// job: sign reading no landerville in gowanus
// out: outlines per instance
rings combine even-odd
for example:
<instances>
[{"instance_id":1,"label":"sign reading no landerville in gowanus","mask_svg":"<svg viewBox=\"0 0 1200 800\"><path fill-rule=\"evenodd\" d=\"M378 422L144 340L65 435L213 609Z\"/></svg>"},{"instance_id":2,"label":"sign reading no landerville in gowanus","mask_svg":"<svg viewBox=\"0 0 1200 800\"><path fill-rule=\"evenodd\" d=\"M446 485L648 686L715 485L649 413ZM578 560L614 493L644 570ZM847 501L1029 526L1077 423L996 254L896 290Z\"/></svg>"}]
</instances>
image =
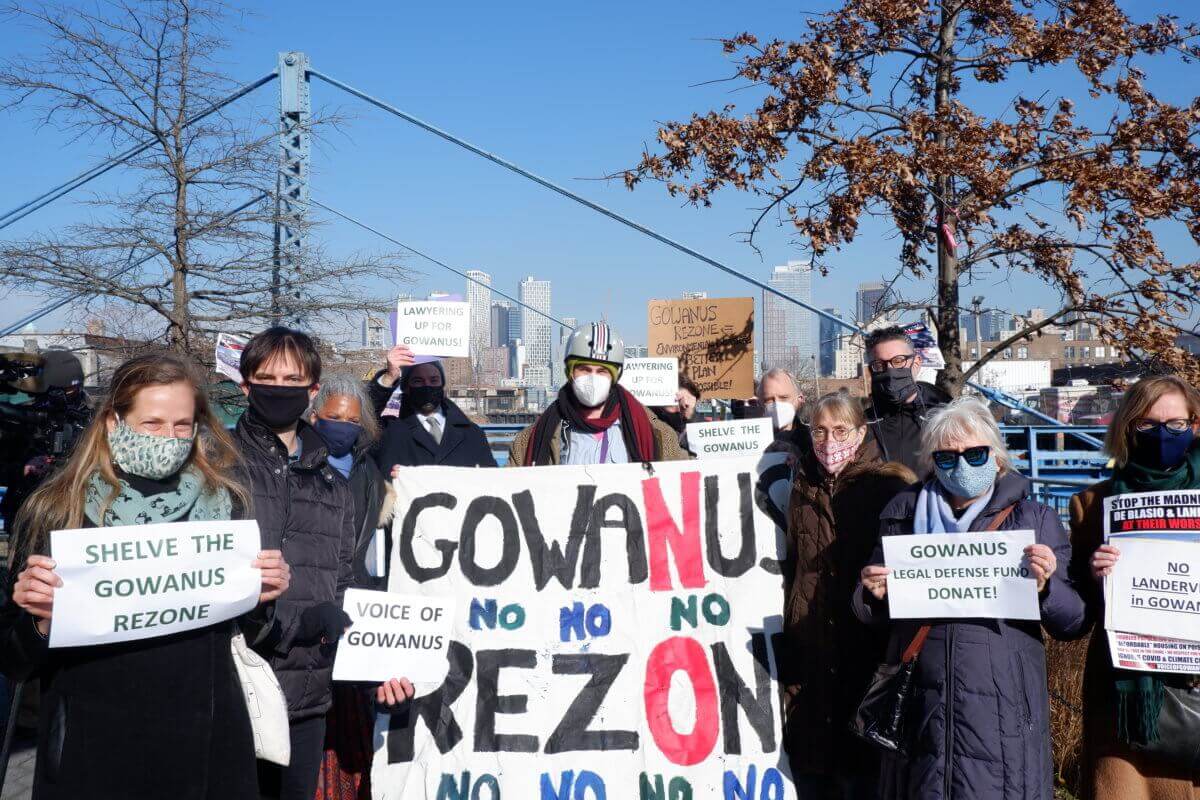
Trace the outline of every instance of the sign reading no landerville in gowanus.
<instances>
[{"instance_id":1,"label":"sign reading no landerville in gowanus","mask_svg":"<svg viewBox=\"0 0 1200 800\"><path fill-rule=\"evenodd\" d=\"M251 566L260 549L260 533L255 520L168 523L53 531L50 536L51 554L63 585L56 589L49 645L53 648L92 645L143 639L204 627L242 614L255 607L261 590L261 572Z\"/></svg>"},{"instance_id":2,"label":"sign reading no landerville in gowanus","mask_svg":"<svg viewBox=\"0 0 1200 800\"><path fill-rule=\"evenodd\" d=\"M448 357L470 357L470 304L466 302L433 301L419 302L406 301L398 303L395 344L407 346L416 355Z\"/></svg>"},{"instance_id":3,"label":"sign reading no landerville in gowanus","mask_svg":"<svg viewBox=\"0 0 1200 800\"><path fill-rule=\"evenodd\" d=\"M455 598L445 682L433 692L414 699L404 714L380 716L371 791L381 800L414 798L694 798L796 798L781 747L777 665L788 649L781 645L783 535L762 509L770 503L760 488L757 458L721 461L486 470L427 467L401 471L394 483L398 495L389 589L404 594Z\"/></svg>"},{"instance_id":4,"label":"sign reading no landerville in gowanus","mask_svg":"<svg viewBox=\"0 0 1200 800\"><path fill-rule=\"evenodd\" d=\"M706 399L744 399L754 395L754 298L722 298L683 301L652 300L648 307L648 354L652 357L673 357L679 360L680 373L695 382Z\"/></svg>"}]
</instances>

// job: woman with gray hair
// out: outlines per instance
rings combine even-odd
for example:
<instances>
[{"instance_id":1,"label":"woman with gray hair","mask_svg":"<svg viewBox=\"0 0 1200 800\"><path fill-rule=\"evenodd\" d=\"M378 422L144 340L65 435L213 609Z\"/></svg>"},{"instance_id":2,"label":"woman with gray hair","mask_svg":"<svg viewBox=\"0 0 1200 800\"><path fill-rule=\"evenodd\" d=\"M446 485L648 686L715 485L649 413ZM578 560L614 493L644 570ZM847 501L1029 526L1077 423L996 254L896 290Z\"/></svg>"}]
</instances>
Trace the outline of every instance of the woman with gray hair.
<instances>
[{"instance_id":1,"label":"woman with gray hair","mask_svg":"<svg viewBox=\"0 0 1200 800\"><path fill-rule=\"evenodd\" d=\"M908 740L900 753L886 754L881 771L879 797L888 800L972 798L976 800L1053 800L1053 777L1043 628L1056 638L1067 639L1081 635L1085 618L1084 602L1066 574L1072 551L1058 513L1029 497L1029 481L1015 471L998 427L985 403L972 398L960 398L930 415L922 435L922 457L934 476L901 492L885 507L880 519L880 536L1033 530L1036 543L1024 549L1026 567L1036 580L1041 621L999 619L889 620L886 567L880 545L864 569L854 603L856 615L867 624L891 624L886 662L896 664L926 624L928 634L916 660L911 706L904 708Z\"/></svg>"}]
</instances>

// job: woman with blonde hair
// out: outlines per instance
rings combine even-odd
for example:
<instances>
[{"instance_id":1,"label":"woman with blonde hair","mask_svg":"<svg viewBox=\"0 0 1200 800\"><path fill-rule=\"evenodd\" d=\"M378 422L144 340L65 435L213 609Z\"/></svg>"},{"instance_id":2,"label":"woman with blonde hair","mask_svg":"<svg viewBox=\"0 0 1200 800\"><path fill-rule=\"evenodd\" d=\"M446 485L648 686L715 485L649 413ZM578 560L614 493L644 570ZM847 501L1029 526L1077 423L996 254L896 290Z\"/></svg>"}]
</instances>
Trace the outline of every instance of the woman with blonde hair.
<instances>
[{"instance_id":1,"label":"woman with blonde hair","mask_svg":"<svg viewBox=\"0 0 1200 800\"><path fill-rule=\"evenodd\" d=\"M252 644L271 635L272 602L288 588L291 573L278 550L261 551L253 564L263 572L259 607L244 617L185 632L115 644L48 649L56 588L63 585L48 550L51 530L237 518L246 511L248 492L233 478L238 459L229 437L212 412L196 369L177 356L161 354L135 357L115 369L109 393L65 465L28 499L15 519L16 550L10 569L9 600L0 611L0 669L13 680L40 679L42 693L34 794L39 800L157 798L193 800L257 799L254 735L231 653L231 638L239 629Z\"/></svg>"},{"instance_id":2,"label":"woman with blonde hair","mask_svg":"<svg viewBox=\"0 0 1200 800\"><path fill-rule=\"evenodd\" d=\"M1087 604L1087 628L1093 628L1084 673L1083 702L1084 749L1083 754L1084 797L1090 800L1167 800L1200 798L1200 773L1195 762L1196 742L1200 740L1200 717L1175 715L1178 724L1162 730L1159 724L1169 692L1200 693L1200 675L1127 671L1113 667L1104 623L1103 581L1120 558L1119 546L1104 544L1103 499L1130 493L1200 489L1200 450L1195 443L1200 424L1200 391L1175 375L1143 378L1126 392L1108 429L1105 448L1114 461L1113 476L1072 497L1070 515L1074 559L1070 568ZM1171 752L1178 744L1185 744L1192 758L1182 760Z\"/></svg>"},{"instance_id":3,"label":"woman with blonde hair","mask_svg":"<svg viewBox=\"0 0 1200 800\"><path fill-rule=\"evenodd\" d=\"M811 406L811 450L802 454L795 466L788 513L789 560L796 566L785 588L784 742L799 797L874 798L878 774L878 755L848 732L851 719L885 650L886 635L857 623L850 607L859 572L876 546L879 513L895 494L917 479L904 465L884 462L874 438L867 436L867 424L860 402L843 392L822 396Z\"/></svg>"}]
</instances>

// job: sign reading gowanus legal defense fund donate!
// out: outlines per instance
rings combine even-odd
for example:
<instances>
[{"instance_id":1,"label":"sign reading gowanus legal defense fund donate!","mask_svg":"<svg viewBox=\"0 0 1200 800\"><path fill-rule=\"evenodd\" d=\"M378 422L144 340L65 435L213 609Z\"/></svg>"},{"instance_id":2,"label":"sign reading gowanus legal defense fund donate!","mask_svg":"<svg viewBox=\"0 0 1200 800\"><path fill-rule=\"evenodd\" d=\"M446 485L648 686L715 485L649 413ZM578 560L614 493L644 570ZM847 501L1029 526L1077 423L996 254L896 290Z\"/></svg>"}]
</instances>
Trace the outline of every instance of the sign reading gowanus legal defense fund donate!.
<instances>
[{"instance_id":1,"label":"sign reading gowanus legal defense fund donate!","mask_svg":"<svg viewBox=\"0 0 1200 800\"><path fill-rule=\"evenodd\" d=\"M479 798L622 800L671 797L710 800L796 798L785 767L776 679L781 630L783 537L766 512L757 458L719 461L489 470L430 467L401 471L394 484L398 493L389 590L456 599L447 655L449 671L439 689L414 699L404 714L380 716L371 791L380 800Z\"/></svg>"},{"instance_id":2,"label":"sign reading gowanus legal defense fund donate!","mask_svg":"<svg viewBox=\"0 0 1200 800\"><path fill-rule=\"evenodd\" d=\"M885 562L891 571L887 580L887 594L890 616L894 618L925 619L944 618L988 618L1038 620L1040 615L1035 579L1029 569L1023 552L1026 547L1035 543L1035 533L1030 530L1017 531L889 536L882 538Z\"/></svg>"},{"instance_id":3,"label":"sign reading gowanus legal defense fund donate!","mask_svg":"<svg viewBox=\"0 0 1200 800\"><path fill-rule=\"evenodd\" d=\"M53 531L50 538L51 554L63 585L55 590L50 648L91 645L143 639L204 627L245 613L256 605L261 589L261 572L251 566L261 547L257 522L250 520L170 523Z\"/></svg>"},{"instance_id":4,"label":"sign reading gowanus legal defense fund donate!","mask_svg":"<svg viewBox=\"0 0 1200 800\"><path fill-rule=\"evenodd\" d=\"M470 357L470 305L466 302L449 302L437 301L415 302L398 302L395 343L408 346L415 355L454 357Z\"/></svg>"}]
</instances>

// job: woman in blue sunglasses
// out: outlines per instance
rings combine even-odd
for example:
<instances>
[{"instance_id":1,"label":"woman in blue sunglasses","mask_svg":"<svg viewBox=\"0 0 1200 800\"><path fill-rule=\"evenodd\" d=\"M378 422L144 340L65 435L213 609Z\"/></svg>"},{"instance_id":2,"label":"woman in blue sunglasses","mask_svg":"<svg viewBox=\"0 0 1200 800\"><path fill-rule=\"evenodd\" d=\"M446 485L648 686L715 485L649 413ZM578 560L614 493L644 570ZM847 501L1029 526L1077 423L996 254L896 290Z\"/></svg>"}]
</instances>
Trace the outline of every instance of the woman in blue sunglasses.
<instances>
[{"instance_id":1,"label":"woman in blue sunglasses","mask_svg":"<svg viewBox=\"0 0 1200 800\"><path fill-rule=\"evenodd\" d=\"M974 398L961 398L929 415L922 436L922 456L933 477L903 490L883 509L880 536L1022 530L1034 530L1036 543L1025 550L1026 564L1037 581L1042 622L1002 619L898 620L891 623L887 663L897 663L924 623L930 628L916 662L911 706L906 707L904 752L884 755L880 783L880 800L952 800L1052 800L1054 793L1043 628L1056 638L1073 638L1083 629L1085 604L1065 573L1072 550L1057 512L1029 498L1029 481L1014 470L998 427L987 406ZM888 624L887 569L880 545L861 574L861 586L855 597L855 612L867 624Z\"/></svg>"}]
</instances>

